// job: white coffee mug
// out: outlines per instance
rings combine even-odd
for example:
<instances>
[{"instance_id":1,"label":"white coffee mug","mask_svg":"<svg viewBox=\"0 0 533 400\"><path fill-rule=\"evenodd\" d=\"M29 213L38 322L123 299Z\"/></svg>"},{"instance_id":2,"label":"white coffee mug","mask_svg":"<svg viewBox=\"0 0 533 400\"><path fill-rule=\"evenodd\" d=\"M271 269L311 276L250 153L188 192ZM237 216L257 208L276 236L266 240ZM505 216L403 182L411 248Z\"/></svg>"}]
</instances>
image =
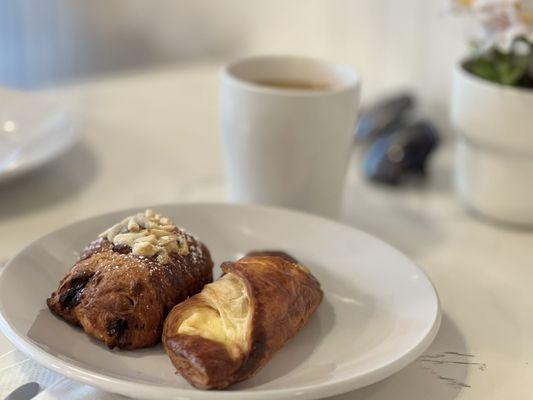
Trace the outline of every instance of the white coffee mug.
<instances>
[{"instance_id":1,"label":"white coffee mug","mask_svg":"<svg viewBox=\"0 0 533 400\"><path fill-rule=\"evenodd\" d=\"M353 138L360 92L360 78L350 68L307 57L285 56L259 56L236 61L223 68L221 75L221 116L226 172L228 180L229 200L237 202L267 204L298 209L335 218L338 212L349 154Z\"/></svg>"}]
</instances>

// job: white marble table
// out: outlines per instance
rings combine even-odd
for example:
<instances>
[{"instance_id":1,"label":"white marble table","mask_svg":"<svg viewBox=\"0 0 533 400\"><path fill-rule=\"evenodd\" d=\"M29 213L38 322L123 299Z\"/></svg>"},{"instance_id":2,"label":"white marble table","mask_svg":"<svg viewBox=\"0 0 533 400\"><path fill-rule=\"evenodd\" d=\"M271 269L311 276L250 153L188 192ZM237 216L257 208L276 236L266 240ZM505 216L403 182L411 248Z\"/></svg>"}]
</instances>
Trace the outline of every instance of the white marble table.
<instances>
[{"instance_id":1,"label":"white marble table","mask_svg":"<svg viewBox=\"0 0 533 400\"><path fill-rule=\"evenodd\" d=\"M431 179L424 187L399 190L377 187L362 180L354 157L349 173L342 219L347 223L371 233L393 244L414 259L431 277L440 295L444 316L442 326L437 338L425 355L404 370L384 381L355 392L335 397L339 400L357 399L374 400L524 399L533 398L533 273L533 233L495 226L476 219L465 213L452 194L451 182L452 154L450 148L443 148L434 161ZM224 201L224 183L218 131L216 67L209 65L195 65L157 71L150 71L68 87L59 92L82 94L81 122L84 138L71 152L36 172L0 187L0 260L11 256L32 240L71 221L112 210L149 204L189 201ZM12 347L0 336L0 356Z\"/></svg>"}]
</instances>

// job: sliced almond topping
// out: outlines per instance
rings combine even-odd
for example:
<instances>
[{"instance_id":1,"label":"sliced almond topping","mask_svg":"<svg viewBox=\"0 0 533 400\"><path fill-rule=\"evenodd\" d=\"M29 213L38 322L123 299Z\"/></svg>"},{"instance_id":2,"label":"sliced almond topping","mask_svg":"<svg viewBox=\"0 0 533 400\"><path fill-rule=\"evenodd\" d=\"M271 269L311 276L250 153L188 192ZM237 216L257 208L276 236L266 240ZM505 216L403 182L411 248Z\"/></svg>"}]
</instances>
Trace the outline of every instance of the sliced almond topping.
<instances>
[{"instance_id":1,"label":"sliced almond topping","mask_svg":"<svg viewBox=\"0 0 533 400\"><path fill-rule=\"evenodd\" d=\"M150 235L146 236L140 237L135 240L136 243L147 242L155 245L156 244L158 240L156 236L154 235Z\"/></svg>"},{"instance_id":2,"label":"sliced almond topping","mask_svg":"<svg viewBox=\"0 0 533 400\"><path fill-rule=\"evenodd\" d=\"M157 251L156 247L152 244L148 242L139 242L134 244L132 248L132 253L138 255L145 256L149 257L154 255L158 252Z\"/></svg>"},{"instance_id":3,"label":"sliced almond topping","mask_svg":"<svg viewBox=\"0 0 533 400\"><path fill-rule=\"evenodd\" d=\"M140 227L134 217L133 217L129 219L128 223L127 228L129 232L138 232L140 229Z\"/></svg>"},{"instance_id":4,"label":"sliced almond topping","mask_svg":"<svg viewBox=\"0 0 533 400\"><path fill-rule=\"evenodd\" d=\"M159 243L164 246L171 243L177 243L178 237L174 235L169 235L167 236L161 236L159 239Z\"/></svg>"},{"instance_id":5,"label":"sliced almond topping","mask_svg":"<svg viewBox=\"0 0 533 400\"><path fill-rule=\"evenodd\" d=\"M114 244L127 245L132 248L132 253L144 256L152 256L157 254L157 261L167 263L170 259L170 254L178 253L186 257L190 251L184 231L176 227L169 218L161 216L151 209L147 209L144 213L140 213L126 218L100 235L106 237L108 241Z\"/></svg>"},{"instance_id":6,"label":"sliced almond topping","mask_svg":"<svg viewBox=\"0 0 533 400\"><path fill-rule=\"evenodd\" d=\"M144 236L143 232L132 233L128 232L129 233L122 233L117 235L113 238L112 243L116 244L127 245L131 247L135 241L135 240Z\"/></svg>"}]
</instances>

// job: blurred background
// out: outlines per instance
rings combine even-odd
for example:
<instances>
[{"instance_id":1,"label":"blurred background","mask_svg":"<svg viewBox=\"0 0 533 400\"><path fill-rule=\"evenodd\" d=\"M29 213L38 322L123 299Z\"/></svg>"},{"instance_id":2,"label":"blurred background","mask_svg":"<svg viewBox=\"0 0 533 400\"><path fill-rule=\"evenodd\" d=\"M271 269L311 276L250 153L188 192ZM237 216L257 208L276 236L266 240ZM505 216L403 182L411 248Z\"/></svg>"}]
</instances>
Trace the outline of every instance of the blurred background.
<instances>
[{"instance_id":1,"label":"blurred background","mask_svg":"<svg viewBox=\"0 0 533 400\"><path fill-rule=\"evenodd\" d=\"M245 55L257 53L271 53L311 55L348 64L363 76L363 100L374 98L387 92L407 87L419 96L422 112L443 127L447 127L447 109L453 64L465 51L465 21L450 16L447 2L440 0L300 0L287 1L277 0L262 1L228 0L221 2L201 0L104 0L89 1L51 0L40 2L25 0L0 0L0 85L26 89L42 88L89 80L131 70L227 61Z\"/></svg>"}]
</instances>

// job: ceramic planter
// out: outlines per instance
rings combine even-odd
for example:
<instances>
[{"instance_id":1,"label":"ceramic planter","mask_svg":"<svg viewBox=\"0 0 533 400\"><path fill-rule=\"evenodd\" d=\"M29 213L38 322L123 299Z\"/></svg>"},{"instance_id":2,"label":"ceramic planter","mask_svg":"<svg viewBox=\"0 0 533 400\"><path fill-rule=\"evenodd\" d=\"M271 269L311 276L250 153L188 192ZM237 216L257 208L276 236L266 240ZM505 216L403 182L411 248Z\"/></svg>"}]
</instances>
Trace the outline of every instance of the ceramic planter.
<instances>
[{"instance_id":1,"label":"ceramic planter","mask_svg":"<svg viewBox=\"0 0 533 400\"><path fill-rule=\"evenodd\" d=\"M533 90L499 85L479 78L464 70L460 63L454 71L451 111L452 121L458 133L455 172L456 188L460 197L466 205L481 214L505 223L533 226Z\"/></svg>"}]
</instances>

